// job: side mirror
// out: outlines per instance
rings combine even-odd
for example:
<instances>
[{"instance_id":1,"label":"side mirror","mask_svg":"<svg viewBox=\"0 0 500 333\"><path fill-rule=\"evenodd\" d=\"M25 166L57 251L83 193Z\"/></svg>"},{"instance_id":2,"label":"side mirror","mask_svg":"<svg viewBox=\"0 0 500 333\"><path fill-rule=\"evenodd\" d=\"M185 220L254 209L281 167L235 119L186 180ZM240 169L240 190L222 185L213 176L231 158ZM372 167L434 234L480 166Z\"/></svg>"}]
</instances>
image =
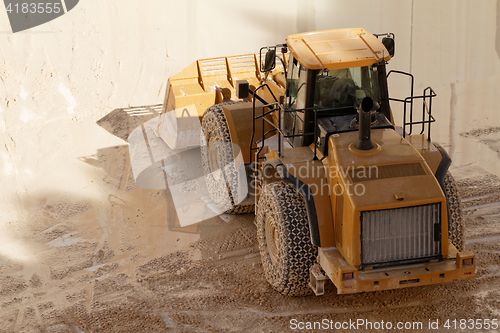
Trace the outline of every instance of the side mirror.
<instances>
[{"instance_id":1,"label":"side mirror","mask_svg":"<svg viewBox=\"0 0 500 333\"><path fill-rule=\"evenodd\" d=\"M382 43L388 51L391 58L394 57L395 51L395 42L394 38L390 37L385 37L382 39Z\"/></svg>"},{"instance_id":2,"label":"side mirror","mask_svg":"<svg viewBox=\"0 0 500 333\"><path fill-rule=\"evenodd\" d=\"M273 47L271 48L261 48L260 53L260 64L261 66L260 71L263 72L267 72L271 71L275 68L276 60L276 49L277 48ZM267 49L268 50L265 56L265 60L263 65L262 63L262 51L263 49Z\"/></svg>"}]
</instances>

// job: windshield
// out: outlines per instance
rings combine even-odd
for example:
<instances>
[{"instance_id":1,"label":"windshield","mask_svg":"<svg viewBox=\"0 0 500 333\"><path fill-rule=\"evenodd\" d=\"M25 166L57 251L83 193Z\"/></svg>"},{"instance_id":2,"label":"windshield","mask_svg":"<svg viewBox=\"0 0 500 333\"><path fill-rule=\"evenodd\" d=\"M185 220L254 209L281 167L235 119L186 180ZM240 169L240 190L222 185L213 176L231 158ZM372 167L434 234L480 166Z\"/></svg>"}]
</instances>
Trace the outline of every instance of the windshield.
<instances>
[{"instance_id":1,"label":"windshield","mask_svg":"<svg viewBox=\"0 0 500 333\"><path fill-rule=\"evenodd\" d=\"M349 113L354 111L354 104L365 97L370 96L375 102L380 102L380 97L376 67L368 66L364 67L349 68L333 70L324 69L317 72L315 81L314 106L320 109L344 110Z\"/></svg>"}]
</instances>

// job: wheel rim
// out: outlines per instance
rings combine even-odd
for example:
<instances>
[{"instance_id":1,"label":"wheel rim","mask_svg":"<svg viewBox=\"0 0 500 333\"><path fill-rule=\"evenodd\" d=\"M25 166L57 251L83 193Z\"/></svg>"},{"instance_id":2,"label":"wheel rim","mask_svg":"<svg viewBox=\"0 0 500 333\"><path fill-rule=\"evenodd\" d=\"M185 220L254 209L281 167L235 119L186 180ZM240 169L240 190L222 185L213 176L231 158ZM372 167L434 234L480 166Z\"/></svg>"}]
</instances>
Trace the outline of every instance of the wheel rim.
<instances>
[{"instance_id":1,"label":"wheel rim","mask_svg":"<svg viewBox=\"0 0 500 333\"><path fill-rule=\"evenodd\" d=\"M272 217L266 216L265 221L265 233L266 239L267 251L272 262L276 264L278 257L277 236L277 232L274 220Z\"/></svg>"}]
</instances>

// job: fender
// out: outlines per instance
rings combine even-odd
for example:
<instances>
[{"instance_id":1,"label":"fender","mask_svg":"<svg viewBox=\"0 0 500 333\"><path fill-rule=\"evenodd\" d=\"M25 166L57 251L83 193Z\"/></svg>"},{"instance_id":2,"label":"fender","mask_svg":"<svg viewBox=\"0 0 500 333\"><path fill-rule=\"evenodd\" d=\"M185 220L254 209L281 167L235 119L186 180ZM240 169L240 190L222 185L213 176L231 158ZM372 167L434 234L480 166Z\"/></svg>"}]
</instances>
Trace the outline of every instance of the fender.
<instances>
[{"instance_id":1,"label":"fender","mask_svg":"<svg viewBox=\"0 0 500 333\"><path fill-rule=\"evenodd\" d=\"M435 175L443 191L443 193L445 193L444 180L444 178L452 162L450 156L442 146L438 144L433 142L434 145L442 155L442 159L436 171Z\"/></svg>"}]
</instances>

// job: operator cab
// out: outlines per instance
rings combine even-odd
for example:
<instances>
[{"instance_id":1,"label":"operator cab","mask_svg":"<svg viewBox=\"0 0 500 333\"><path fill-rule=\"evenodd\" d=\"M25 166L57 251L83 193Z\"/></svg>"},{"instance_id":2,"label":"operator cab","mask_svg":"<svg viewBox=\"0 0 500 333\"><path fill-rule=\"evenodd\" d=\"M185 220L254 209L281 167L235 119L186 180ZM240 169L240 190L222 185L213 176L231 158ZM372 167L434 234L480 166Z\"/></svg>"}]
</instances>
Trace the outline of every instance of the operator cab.
<instances>
[{"instance_id":1,"label":"operator cab","mask_svg":"<svg viewBox=\"0 0 500 333\"><path fill-rule=\"evenodd\" d=\"M291 54L289 60L287 84L286 109L284 125L285 136L291 136L288 141L295 147L310 145L313 141L313 136L303 134L314 133L314 112L317 112L317 141L318 147L323 155L327 154L326 144L328 137L332 134L358 130L358 116L356 104L366 97L370 97L381 106L372 116L372 128L394 128L390 121L390 113L387 94L387 89L380 90L380 86L386 86L383 81L381 85L379 79L385 80L385 63L378 63L369 66L348 68L311 70L301 65ZM379 75L379 70L383 75Z\"/></svg>"},{"instance_id":2,"label":"operator cab","mask_svg":"<svg viewBox=\"0 0 500 333\"><path fill-rule=\"evenodd\" d=\"M289 143L294 147L307 146L314 142L314 137L322 154L326 157L327 151L326 143L331 134L358 130L357 117L357 105L364 97L370 97L381 107L372 114L372 128L392 128L386 77L386 60L390 59L388 52L375 36L361 29L357 32L340 30L331 32L324 32L317 35L301 34L289 37L287 43L291 51L288 64L283 131ZM342 46L344 48L338 56L332 56ZM375 51L373 45L379 47L381 51ZM324 50L332 50L327 54ZM340 42L344 44L334 44Z\"/></svg>"}]
</instances>

